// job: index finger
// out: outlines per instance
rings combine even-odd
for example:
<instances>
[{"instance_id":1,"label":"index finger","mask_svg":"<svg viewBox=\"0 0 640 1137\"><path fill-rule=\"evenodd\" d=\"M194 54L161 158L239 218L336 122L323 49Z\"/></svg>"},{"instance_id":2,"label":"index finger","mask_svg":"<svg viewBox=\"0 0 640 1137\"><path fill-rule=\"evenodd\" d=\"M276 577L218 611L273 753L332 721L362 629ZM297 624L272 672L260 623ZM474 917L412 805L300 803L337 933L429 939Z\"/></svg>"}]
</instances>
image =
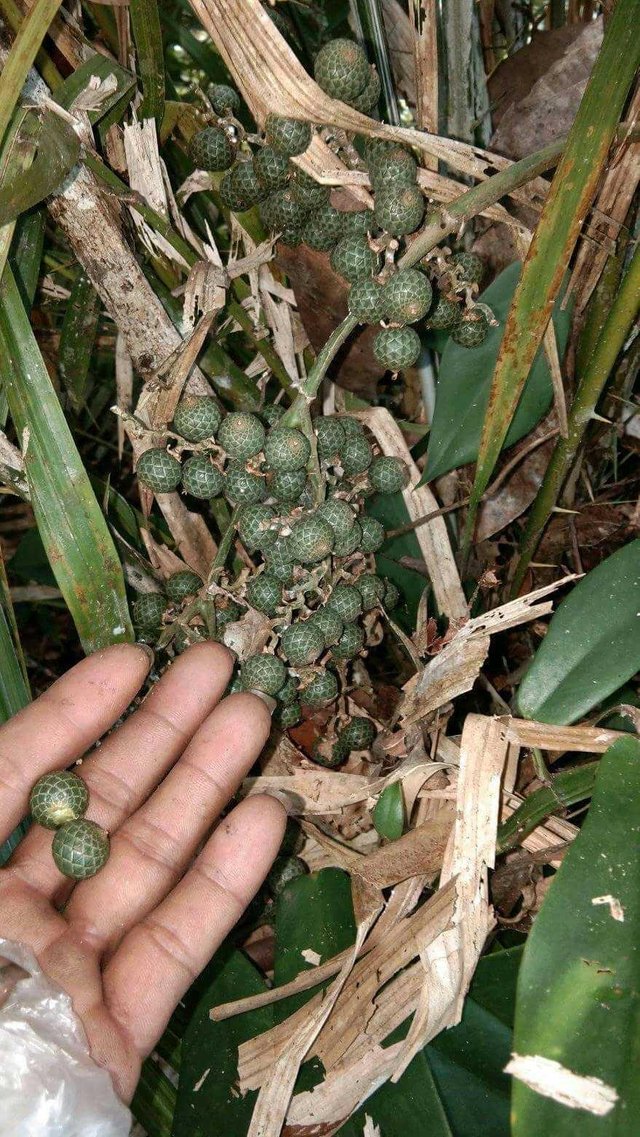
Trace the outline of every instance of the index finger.
<instances>
[{"instance_id":1,"label":"index finger","mask_svg":"<svg viewBox=\"0 0 640 1137\"><path fill-rule=\"evenodd\" d=\"M119 644L94 653L72 668L31 705L23 709L0 728L0 843L9 834L27 811L29 792L39 777L45 773L68 765L78 758L104 734L127 708L147 675L151 662L150 653L143 644Z\"/></svg>"}]
</instances>

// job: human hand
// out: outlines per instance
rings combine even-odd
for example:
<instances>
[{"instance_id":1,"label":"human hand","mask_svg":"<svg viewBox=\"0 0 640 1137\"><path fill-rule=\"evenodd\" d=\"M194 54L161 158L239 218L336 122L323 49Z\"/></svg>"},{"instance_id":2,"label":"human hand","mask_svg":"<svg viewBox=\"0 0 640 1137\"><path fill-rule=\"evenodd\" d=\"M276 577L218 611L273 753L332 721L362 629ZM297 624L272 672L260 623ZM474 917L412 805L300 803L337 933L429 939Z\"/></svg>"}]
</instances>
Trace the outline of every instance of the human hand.
<instances>
[{"instance_id":1,"label":"human hand","mask_svg":"<svg viewBox=\"0 0 640 1137\"><path fill-rule=\"evenodd\" d=\"M195 645L177 659L133 714L76 768L90 790L88 816L109 831L112 849L106 865L94 878L75 884L58 872L51 855L52 832L34 825L0 873L0 935L30 946L44 972L71 996L95 1061L110 1071L119 1096L129 1102L137 1084L142 1059L153 1049L177 1003L226 936L262 883L282 840L286 818L283 806L273 798L254 795L231 810L193 861L196 850L258 756L269 735L270 714L262 700L249 692L221 699L232 672L231 654L218 643ZM69 765L98 740L129 706L149 670L149 658L140 645L117 645L86 658L0 729L0 843L27 812L30 788L42 774Z\"/></svg>"}]
</instances>

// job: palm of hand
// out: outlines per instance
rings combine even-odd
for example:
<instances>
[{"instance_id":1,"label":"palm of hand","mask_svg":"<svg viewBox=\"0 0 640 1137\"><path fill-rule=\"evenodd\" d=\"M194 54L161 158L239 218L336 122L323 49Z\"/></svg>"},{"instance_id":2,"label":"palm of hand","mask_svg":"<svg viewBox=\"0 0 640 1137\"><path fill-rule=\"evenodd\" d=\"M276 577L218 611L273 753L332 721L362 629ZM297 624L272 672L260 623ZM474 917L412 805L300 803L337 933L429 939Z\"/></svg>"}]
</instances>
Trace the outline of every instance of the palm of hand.
<instances>
[{"instance_id":1,"label":"palm of hand","mask_svg":"<svg viewBox=\"0 0 640 1137\"><path fill-rule=\"evenodd\" d=\"M282 806L271 797L249 797L228 814L193 860L212 825L259 754L269 734L269 713L260 699L249 693L221 699L233 666L228 651L215 643L191 648L176 661L136 711L77 769L91 790L88 816L110 832L112 855L96 877L74 885L59 873L50 855L52 833L34 825L0 874L0 935L29 945L48 976L71 995L95 1061L111 1072L116 1089L126 1102L133 1094L143 1058L152 1050L179 999L222 941L261 884L282 839L285 818ZM138 646L120 645L88 657L0 730L0 843L26 813L30 787L43 773L69 765L102 736L125 711L146 676L150 661Z\"/></svg>"}]
</instances>

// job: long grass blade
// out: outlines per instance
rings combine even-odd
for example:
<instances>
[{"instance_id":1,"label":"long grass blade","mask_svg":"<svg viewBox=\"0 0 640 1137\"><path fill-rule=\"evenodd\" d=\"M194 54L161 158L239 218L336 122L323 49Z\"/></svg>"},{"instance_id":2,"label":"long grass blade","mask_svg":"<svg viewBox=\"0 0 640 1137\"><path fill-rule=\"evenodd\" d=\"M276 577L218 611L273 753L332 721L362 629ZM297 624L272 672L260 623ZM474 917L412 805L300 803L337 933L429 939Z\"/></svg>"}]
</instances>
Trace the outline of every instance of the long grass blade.
<instances>
[{"instance_id":1,"label":"long grass blade","mask_svg":"<svg viewBox=\"0 0 640 1137\"><path fill-rule=\"evenodd\" d=\"M640 38L637 33L638 0L619 0L612 13L601 48L558 167L528 254L508 318L494 377L481 443L466 532L467 547L473 530L478 504L489 482L536 353L543 338L553 306L587 212L596 192L629 90L640 62Z\"/></svg>"},{"instance_id":2,"label":"long grass blade","mask_svg":"<svg viewBox=\"0 0 640 1137\"><path fill-rule=\"evenodd\" d=\"M12 117L24 84L49 27L61 4L61 0L36 0L23 22L18 32L0 76L0 142L4 137L5 133Z\"/></svg>"},{"instance_id":3,"label":"long grass blade","mask_svg":"<svg viewBox=\"0 0 640 1137\"><path fill-rule=\"evenodd\" d=\"M24 662L18 637L2 555L0 550L0 724L6 721L30 702L30 693L24 670ZM6 862L28 828L28 822L22 821L0 847L0 866Z\"/></svg>"},{"instance_id":4,"label":"long grass blade","mask_svg":"<svg viewBox=\"0 0 640 1137\"><path fill-rule=\"evenodd\" d=\"M53 572L74 620L85 651L90 652L109 644L134 638L126 601L123 572L104 518L100 510L43 361L10 266L6 264L0 286L0 364L4 378L4 388L15 429L21 441L34 514Z\"/></svg>"},{"instance_id":5,"label":"long grass blade","mask_svg":"<svg viewBox=\"0 0 640 1137\"><path fill-rule=\"evenodd\" d=\"M165 98L165 75L163 42L157 0L131 0L129 8L133 35L138 59L138 70L142 83L143 99L139 112L140 119L154 117L159 127L163 117Z\"/></svg>"},{"instance_id":6,"label":"long grass blade","mask_svg":"<svg viewBox=\"0 0 640 1137\"><path fill-rule=\"evenodd\" d=\"M381 97L384 121L394 125L400 125L400 116L391 66L386 32L383 17L381 0L350 0L350 7L360 34L376 66L381 85Z\"/></svg>"}]
</instances>

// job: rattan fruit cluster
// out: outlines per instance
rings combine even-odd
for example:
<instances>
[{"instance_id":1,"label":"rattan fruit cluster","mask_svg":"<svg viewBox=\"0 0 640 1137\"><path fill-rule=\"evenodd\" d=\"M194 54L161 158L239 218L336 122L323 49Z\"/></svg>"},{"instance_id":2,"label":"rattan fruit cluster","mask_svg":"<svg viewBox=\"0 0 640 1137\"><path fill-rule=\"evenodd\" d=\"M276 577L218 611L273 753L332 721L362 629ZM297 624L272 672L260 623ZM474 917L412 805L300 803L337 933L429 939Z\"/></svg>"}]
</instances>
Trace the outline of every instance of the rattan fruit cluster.
<instances>
[{"instance_id":1,"label":"rattan fruit cluster","mask_svg":"<svg viewBox=\"0 0 640 1137\"><path fill-rule=\"evenodd\" d=\"M109 854L109 839L107 834L100 826L84 817L89 803L89 794L85 781L72 772L63 770L43 775L32 788L29 804L33 821L48 829L56 830L52 845L52 856L57 867L66 876L75 880L82 880L91 877L105 864Z\"/></svg>"}]
</instances>

